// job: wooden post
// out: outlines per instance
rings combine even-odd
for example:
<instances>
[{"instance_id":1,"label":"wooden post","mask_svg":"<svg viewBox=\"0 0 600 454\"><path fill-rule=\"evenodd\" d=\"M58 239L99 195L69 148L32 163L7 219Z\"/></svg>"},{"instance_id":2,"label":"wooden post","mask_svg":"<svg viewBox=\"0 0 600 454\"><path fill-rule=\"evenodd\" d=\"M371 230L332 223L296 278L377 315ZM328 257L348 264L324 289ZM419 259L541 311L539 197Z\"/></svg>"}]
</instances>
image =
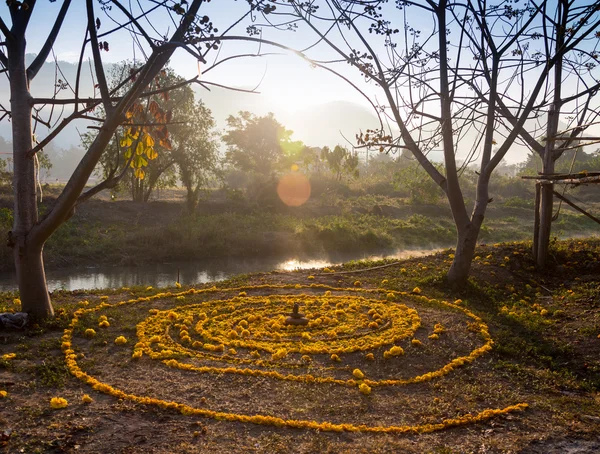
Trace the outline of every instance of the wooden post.
<instances>
[{"instance_id":1,"label":"wooden post","mask_svg":"<svg viewBox=\"0 0 600 454\"><path fill-rule=\"evenodd\" d=\"M540 213L540 201L541 183L537 182L535 185L535 192L534 215L534 231L532 252L533 258L536 263L538 259L538 245L539 235Z\"/></svg>"}]
</instances>

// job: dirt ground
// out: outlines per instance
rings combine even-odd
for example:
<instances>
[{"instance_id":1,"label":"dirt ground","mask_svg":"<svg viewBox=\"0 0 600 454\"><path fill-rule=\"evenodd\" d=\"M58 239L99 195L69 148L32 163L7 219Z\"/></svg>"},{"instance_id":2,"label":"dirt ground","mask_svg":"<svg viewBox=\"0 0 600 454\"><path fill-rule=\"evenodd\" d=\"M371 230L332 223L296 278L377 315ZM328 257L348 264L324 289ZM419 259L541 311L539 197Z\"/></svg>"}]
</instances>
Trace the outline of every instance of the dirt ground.
<instances>
[{"instance_id":1,"label":"dirt ground","mask_svg":"<svg viewBox=\"0 0 600 454\"><path fill-rule=\"evenodd\" d=\"M451 288L442 279L453 251L397 262L356 263L331 270L313 270L243 276L212 286L164 289L138 288L85 292L56 292L53 296L57 319L22 330L0 330L0 390L7 393L0 401L0 452L163 453L245 452L256 453L563 453L588 454L600 452L600 266L596 260L600 242L593 240L556 243L551 269L543 274L533 270L526 243L480 246L473 267L473 277L465 287ZM297 301L312 323L298 332L277 326L278 318L288 313L292 303ZM12 295L0 296L4 309L17 308ZM65 408L52 408L51 398L67 399ZM385 355L394 345L404 351L397 356ZM321 346L322 352L302 353L308 346ZM224 345L224 351L207 350L206 345ZM489 330L491 350L474 354L487 344ZM370 393L362 393L360 384L371 384ZM102 386L90 386L90 377ZM128 342L114 343L122 335ZM357 379L356 368L366 376ZM286 349L282 359L274 354ZM92 402L81 401L86 394Z\"/></svg>"}]
</instances>

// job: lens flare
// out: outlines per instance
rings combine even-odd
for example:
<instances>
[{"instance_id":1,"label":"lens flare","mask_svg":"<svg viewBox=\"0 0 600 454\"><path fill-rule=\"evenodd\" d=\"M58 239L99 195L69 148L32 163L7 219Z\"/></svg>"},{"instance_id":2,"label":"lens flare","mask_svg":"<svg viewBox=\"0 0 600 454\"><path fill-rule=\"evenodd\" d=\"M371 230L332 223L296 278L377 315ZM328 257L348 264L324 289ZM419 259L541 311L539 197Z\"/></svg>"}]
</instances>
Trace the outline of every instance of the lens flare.
<instances>
[{"instance_id":1,"label":"lens flare","mask_svg":"<svg viewBox=\"0 0 600 454\"><path fill-rule=\"evenodd\" d=\"M301 173L293 172L294 173L289 173L283 176L280 180L277 187L277 193L281 201L288 206L297 207L303 205L310 198L311 190L311 186L309 181L306 176Z\"/></svg>"}]
</instances>

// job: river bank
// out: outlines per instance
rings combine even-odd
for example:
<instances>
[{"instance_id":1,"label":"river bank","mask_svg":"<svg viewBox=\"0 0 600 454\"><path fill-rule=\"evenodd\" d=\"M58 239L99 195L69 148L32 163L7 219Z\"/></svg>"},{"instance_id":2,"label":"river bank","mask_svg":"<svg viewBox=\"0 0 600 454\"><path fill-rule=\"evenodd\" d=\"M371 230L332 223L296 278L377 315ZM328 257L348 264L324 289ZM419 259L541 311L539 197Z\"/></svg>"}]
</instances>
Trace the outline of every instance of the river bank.
<instances>
[{"instance_id":1,"label":"river bank","mask_svg":"<svg viewBox=\"0 0 600 454\"><path fill-rule=\"evenodd\" d=\"M141 204L128 201L112 201L107 197L93 199L78 207L74 216L57 230L44 247L46 269L111 265L130 266L233 257L244 259L263 257L282 259L293 257L325 259L332 256L350 253L357 257L388 254L405 249L440 249L454 246L455 230L450 211L443 205L405 205L402 199L373 196L351 196L337 200L315 199L300 207L260 207L245 201L235 200L217 195L201 203L194 215L186 214L184 203L174 200L164 200ZM515 204L514 201L490 206L480 237L481 244L530 239L533 221L533 212L526 202ZM561 215L553 225L553 231L557 237L586 236L598 231L597 225L582 215L563 208ZM11 227L11 200L7 194L0 198L0 236L4 236ZM12 252L3 242L0 246L0 273L13 270ZM45 197L42 212L54 203L51 193Z\"/></svg>"}]
</instances>

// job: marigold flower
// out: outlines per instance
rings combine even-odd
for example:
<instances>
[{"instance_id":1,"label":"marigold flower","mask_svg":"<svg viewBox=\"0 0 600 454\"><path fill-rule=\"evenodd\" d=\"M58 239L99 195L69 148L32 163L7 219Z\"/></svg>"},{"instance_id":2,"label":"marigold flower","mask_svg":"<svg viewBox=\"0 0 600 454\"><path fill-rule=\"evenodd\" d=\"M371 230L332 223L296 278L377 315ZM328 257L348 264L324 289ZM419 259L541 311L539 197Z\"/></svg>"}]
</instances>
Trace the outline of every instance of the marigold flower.
<instances>
[{"instance_id":1,"label":"marigold flower","mask_svg":"<svg viewBox=\"0 0 600 454\"><path fill-rule=\"evenodd\" d=\"M6 398L8 395L7 391L3 390L0 390L0 398Z\"/></svg>"},{"instance_id":2,"label":"marigold flower","mask_svg":"<svg viewBox=\"0 0 600 454\"><path fill-rule=\"evenodd\" d=\"M330 358L332 361L339 362L341 361L340 357L336 354L332 354Z\"/></svg>"},{"instance_id":3,"label":"marigold flower","mask_svg":"<svg viewBox=\"0 0 600 454\"><path fill-rule=\"evenodd\" d=\"M362 284L361 283L359 280L356 280L353 285L355 286L353 287L361 287Z\"/></svg>"},{"instance_id":4,"label":"marigold flower","mask_svg":"<svg viewBox=\"0 0 600 454\"><path fill-rule=\"evenodd\" d=\"M110 324L107 320L104 320L100 321L98 326L102 328L106 328L110 326Z\"/></svg>"},{"instance_id":5,"label":"marigold flower","mask_svg":"<svg viewBox=\"0 0 600 454\"><path fill-rule=\"evenodd\" d=\"M89 328L85 330L84 334L86 337L90 337L90 338L95 336L96 335L96 331L93 329Z\"/></svg>"},{"instance_id":6,"label":"marigold flower","mask_svg":"<svg viewBox=\"0 0 600 454\"><path fill-rule=\"evenodd\" d=\"M50 404L53 409L61 409L67 407L68 403L69 402L65 399L60 397L54 397L50 399Z\"/></svg>"},{"instance_id":7,"label":"marigold flower","mask_svg":"<svg viewBox=\"0 0 600 454\"><path fill-rule=\"evenodd\" d=\"M372 391L371 387L364 383L361 383L359 386L359 390L362 394L366 395L370 395L371 391Z\"/></svg>"},{"instance_id":8,"label":"marigold flower","mask_svg":"<svg viewBox=\"0 0 600 454\"><path fill-rule=\"evenodd\" d=\"M314 275L310 275L306 278L309 280L314 280L315 278L315 276Z\"/></svg>"},{"instance_id":9,"label":"marigold flower","mask_svg":"<svg viewBox=\"0 0 600 454\"><path fill-rule=\"evenodd\" d=\"M420 294L421 293L421 289L419 287L415 287L412 291L412 293L416 294Z\"/></svg>"},{"instance_id":10,"label":"marigold flower","mask_svg":"<svg viewBox=\"0 0 600 454\"><path fill-rule=\"evenodd\" d=\"M411 341L412 345L419 346L423 345L422 344L422 342L418 339L412 339Z\"/></svg>"},{"instance_id":11,"label":"marigold flower","mask_svg":"<svg viewBox=\"0 0 600 454\"><path fill-rule=\"evenodd\" d=\"M287 356L288 352L286 349L280 349L273 353L272 355L272 359L275 360L279 360Z\"/></svg>"},{"instance_id":12,"label":"marigold flower","mask_svg":"<svg viewBox=\"0 0 600 454\"><path fill-rule=\"evenodd\" d=\"M368 353L365 355L365 359L370 360L368 361L373 361L375 358L373 353Z\"/></svg>"},{"instance_id":13,"label":"marigold flower","mask_svg":"<svg viewBox=\"0 0 600 454\"><path fill-rule=\"evenodd\" d=\"M181 288L181 284L178 282L176 282L175 285L176 288Z\"/></svg>"},{"instance_id":14,"label":"marigold flower","mask_svg":"<svg viewBox=\"0 0 600 454\"><path fill-rule=\"evenodd\" d=\"M92 402L93 402L93 400L88 394L84 394L81 399L83 403L88 404Z\"/></svg>"},{"instance_id":15,"label":"marigold flower","mask_svg":"<svg viewBox=\"0 0 600 454\"><path fill-rule=\"evenodd\" d=\"M2 359L7 361L10 360L14 359L17 356L16 353L10 353L2 355Z\"/></svg>"},{"instance_id":16,"label":"marigold flower","mask_svg":"<svg viewBox=\"0 0 600 454\"><path fill-rule=\"evenodd\" d=\"M365 376L363 372L359 369L354 369L352 373L353 376L357 379L363 379Z\"/></svg>"},{"instance_id":17,"label":"marigold flower","mask_svg":"<svg viewBox=\"0 0 600 454\"><path fill-rule=\"evenodd\" d=\"M399 346L393 346L391 349L385 352L389 354L388 356L399 356L404 354L404 350Z\"/></svg>"},{"instance_id":18,"label":"marigold flower","mask_svg":"<svg viewBox=\"0 0 600 454\"><path fill-rule=\"evenodd\" d=\"M120 345L126 344L128 342L127 340L124 336L120 336L116 338L114 342L115 344Z\"/></svg>"}]
</instances>

